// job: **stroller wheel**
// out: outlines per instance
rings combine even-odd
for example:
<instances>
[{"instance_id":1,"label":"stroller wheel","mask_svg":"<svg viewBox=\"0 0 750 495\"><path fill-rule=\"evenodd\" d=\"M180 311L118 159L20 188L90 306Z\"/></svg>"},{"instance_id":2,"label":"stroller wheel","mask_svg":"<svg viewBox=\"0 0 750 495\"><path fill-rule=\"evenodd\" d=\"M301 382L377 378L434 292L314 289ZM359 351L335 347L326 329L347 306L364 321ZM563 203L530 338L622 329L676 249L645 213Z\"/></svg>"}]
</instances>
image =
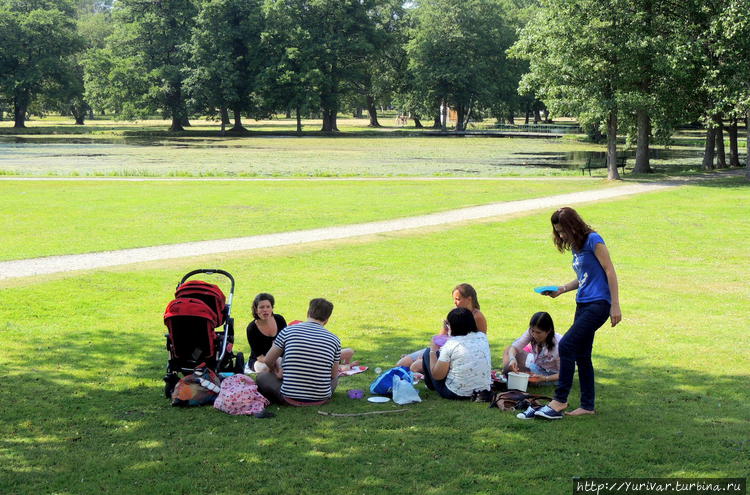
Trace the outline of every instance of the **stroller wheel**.
<instances>
[{"instance_id":1,"label":"stroller wheel","mask_svg":"<svg viewBox=\"0 0 750 495\"><path fill-rule=\"evenodd\" d=\"M179 379L176 373L171 373L164 376L165 385L164 386L164 393L166 398L171 398L174 389Z\"/></svg>"},{"instance_id":2,"label":"stroller wheel","mask_svg":"<svg viewBox=\"0 0 750 495\"><path fill-rule=\"evenodd\" d=\"M243 374L244 372L244 368L245 364L244 360L244 356L242 352L238 352L236 356L235 363L235 367L234 372L237 374Z\"/></svg>"}]
</instances>

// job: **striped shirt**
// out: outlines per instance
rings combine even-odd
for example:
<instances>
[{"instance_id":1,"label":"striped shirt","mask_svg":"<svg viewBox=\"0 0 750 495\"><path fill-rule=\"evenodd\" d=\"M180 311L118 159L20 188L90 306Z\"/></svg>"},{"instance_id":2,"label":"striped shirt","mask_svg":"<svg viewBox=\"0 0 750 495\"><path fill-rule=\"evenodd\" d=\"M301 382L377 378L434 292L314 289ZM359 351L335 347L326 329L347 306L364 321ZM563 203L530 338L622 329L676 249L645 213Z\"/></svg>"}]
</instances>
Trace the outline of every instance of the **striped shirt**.
<instances>
[{"instance_id":1,"label":"striped shirt","mask_svg":"<svg viewBox=\"0 0 750 495\"><path fill-rule=\"evenodd\" d=\"M277 334L274 345L282 349L283 353L282 365L283 373L281 392L283 396L302 401L317 401L329 399L332 395L331 383L333 364L340 362L341 344L339 338L316 322L309 321L286 327Z\"/></svg>"}]
</instances>

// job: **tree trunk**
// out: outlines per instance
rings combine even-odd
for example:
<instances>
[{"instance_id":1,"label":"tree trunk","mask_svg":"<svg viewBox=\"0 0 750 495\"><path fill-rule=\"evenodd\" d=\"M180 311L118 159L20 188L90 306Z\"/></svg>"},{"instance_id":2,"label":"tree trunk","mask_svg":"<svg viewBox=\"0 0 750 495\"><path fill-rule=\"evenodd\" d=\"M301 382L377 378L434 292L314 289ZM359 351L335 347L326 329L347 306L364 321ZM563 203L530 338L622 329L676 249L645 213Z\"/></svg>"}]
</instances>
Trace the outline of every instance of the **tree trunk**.
<instances>
[{"instance_id":1,"label":"tree trunk","mask_svg":"<svg viewBox=\"0 0 750 495\"><path fill-rule=\"evenodd\" d=\"M181 121L180 121L183 127L191 127L191 124L187 116L185 115L184 115L181 117Z\"/></svg>"},{"instance_id":2,"label":"tree trunk","mask_svg":"<svg viewBox=\"0 0 750 495\"><path fill-rule=\"evenodd\" d=\"M179 116L175 115L172 117L172 121L169 130L171 132L177 132L184 131L184 129L182 125L182 118Z\"/></svg>"},{"instance_id":3,"label":"tree trunk","mask_svg":"<svg viewBox=\"0 0 750 495\"><path fill-rule=\"evenodd\" d=\"M14 128L25 128L26 106L15 102L14 107Z\"/></svg>"},{"instance_id":4,"label":"tree trunk","mask_svg":"<svg viewBox=\"0 0 750 495\"><path fill-rule=\"evenodd\" d=\"M733 118L728 128L727 128L729 136L730 152L730 161L729 166L738 168L740 167L738 145L738 123L736 118Z\"/></svg>"},{"instance_id":5,"label":"tree trunk","mask_svg":"<svg viewBox=\"0 0 750 495\"><path fill-rule=\"evenodd\" d=\"M84 101L78 100L71 103L70 107L70 111L75 120L75 125L85 125L85 120L88 110L88 106Z\"/></svg>"},{"instance_id":6,"label":"tree trunk","mask_svg":"<svg viewBox=\"0 0 750 495\"><path fill-rule=\"evenodd\" d=\"M607 138L608 142L607 151L608 175L608 180L621 180L617 166L617 114L616 110L610 110L607 126Z\"/></svg>"},{"instance_id":7,"label":"tree trunk","mask_svg":"<svg viewBox=\"0 0 750 495\"><path fill-rule=\"evenodd\" d=\"M716 139L717 161L717 168L727 168L725 149L724 137L723 128L723 122L722 117L718 116L714 118L717 125L716 132Z\"/></svg>"},{"instance_id":8,"label":"tree trunk","mask_svg":"<svg viewBox=\"0 0 750 495\"><path fill-rule=\"evenodd\" d=\"M507 123L511 125L515 125L515 118L513 108L509 109L507 116Z\"/></svg>"},{"instance_id":9,"label":"tree trunk","mask_svg":"<svg viewBox=\"0 0 750 495\"><path fill-rule=\"evenodd\" d=\"M368 94L366 98L367 105L367 109L369 116L370 121L368 127L380 128L381 126L378 121L377 110L374 97Z\"/></svg>"},{"instance_id":10,"label":"tree trunk","mask_svg":"<svg viewBox=\"0 0 750 495\"><path fill-rule=\"evenodd\" d=\"M322 108L323 120L323 124L321 130L323 132L338 132L337 124L336 119L337 113L336 109Z\"/></svg>"},{"instance_id":11,"label":"tree trunk","mask_svg":"<svg viewBox=\"0 0 750 495\"><path fill-rule=\"evenodd\" d=\"M636 114L637 124L637 143L635 165L632 173L648 173L652 172L650 165L649 152L651 128L650 116L645 109L639 109Z\"/></svg>"},{"instance_id":12,"label":"tree trunk","mask_svg":"<svg viewBox=\"0 0 750 495\"><path fill-rule=\"evenodd\" d=\"M544 123L552 123L551 119L549 117L549 111L546 107L543 111L544 119Z\"/></svg>"},{"instance_id":13,"label":"tree trunk","mask_svg":"<svg viewBox=\"0 0 750 495\"><path fill-rule=\"evenodd\" d=\"M448 131L447 130L448 112L448 107L447 103L444 101L441 105L441 130L444 132Z\"/></svg>"},{"instance_id":14,"label":"tree trunk","mask_svg":"<svg viewBox=\"0 0 750 495\"><path fill-rule=\"evenodd\" d=\"M302 134L301 113L300 107L298 104L295 108L296 120L296 130L297 134Z\"/></svg>"},{"instance_id":15,"label":"tree trunk","mask_svg":"<svg viewBox=\"0 0 750 495\"><path fill-rule=\"evenodd\" d=\"M222 126L225 126L230 124L229 112L227 107L221 107L220 112L221 116L221 120Z\"/></svg>"},{"instance_id":16,"label":"tree trunk","mask_svg":"<svg viewBox=\"0 0 750 495\"><path fill-rule=\"evenodd\" d=\"M238 109L233 109L234 124L231 130L232 132L236 132L243 133L247 130L243 127L241 119L241 111Z\"/></svg>"},{"instance_id":17,"label":"tree trunk","mask_svg":"<svg viewBox=\"0 0 750 495\"><path fill-rule=\"evenodd\" d=\"M285 115L286 120L287 119L291 119L291 108L287 107Z\"/></svg>"},{"instance_id":18,"label":"tree trunk","mask_svg":"<svg viewBox=\"0 0 750 495\"><path fill-rule=\"evenodd\" d=\"M442 127L441 120L441 113L439 112L435 117L433 123L433 129L439 129Z\"/></svg>"},{"instance_id":19,"label":"tree trunk","mask_svg":"<svg viewBox=\"0 0 750 495\"><path fill-rule=\"evenodd\" d=\"M714 128L707 128L706 135L706 139L705 143L703 160L702 165L703 170L714 170L714 154L716 134Z\"/></svg>"},{"instance_id":20,"label":"tree trunk","mask_svg":"<svg viewBox=\"0 0 750 495\"><path fill-rule=\"evenodd\" d=\"M465 124L464 126L466 109L464 105L458 105L456 109L457 119L456 118L455 132L460 132L465 130Z\"/></svg>"},{"instance_id":21,"label":"tree trunk","mask_svg":"<svg viewBox=\"0 0 750 495\"><path fill-rule=\"evenodd\" d=\"M538 124L541 120L540 110L537 108L535 108L534 111L534 124Z\"/></svg>"},{"instance_id":22,"label":"tree trunk","mask_svg":"<svg viewBox=\"0 0 750 495\"><path fill-rule=\"evenodd\" d=\"M531 110L527 108L525 116L525 120L524 125L528 125L529 123Z\"/></svg>"}]
</instances>

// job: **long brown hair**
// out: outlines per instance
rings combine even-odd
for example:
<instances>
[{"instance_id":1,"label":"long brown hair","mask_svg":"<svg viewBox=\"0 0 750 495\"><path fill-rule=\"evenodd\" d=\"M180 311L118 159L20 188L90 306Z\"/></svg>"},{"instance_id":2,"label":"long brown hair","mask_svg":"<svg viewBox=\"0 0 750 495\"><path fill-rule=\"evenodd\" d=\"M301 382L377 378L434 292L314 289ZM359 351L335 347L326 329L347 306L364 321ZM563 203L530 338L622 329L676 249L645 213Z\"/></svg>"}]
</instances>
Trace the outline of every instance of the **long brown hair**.
<instances>
[{"instance_id":1,"label":"long brown hair","mask_svg":"<svg viewBox=\"0 0 750 495\"><path fill-rule=\"evenodd\" d=\"M578 213L573 208L567 207L563 207L554 212L551 217L551 222L553 226L553 235L554 244L560 252L571 249L579 252L585 244L589 234L595 231L589 225L585 223ZM563 239L554 227L555 225L559 225L565 235L566 239Z\"/></svg>"},{"instance_id":2,"label":"long brown hair","mask_svg":"<svg viewBox=\"0 0 750 495\"><path fill-rule=\"evenodd\" d=\"M452 292L458 291L464 297L471 297L472 301L473 309L480 310L480 305L478 299L476 291L470 284L466 283L462 283L455 286Z\"/></svg>"}]
</instances>

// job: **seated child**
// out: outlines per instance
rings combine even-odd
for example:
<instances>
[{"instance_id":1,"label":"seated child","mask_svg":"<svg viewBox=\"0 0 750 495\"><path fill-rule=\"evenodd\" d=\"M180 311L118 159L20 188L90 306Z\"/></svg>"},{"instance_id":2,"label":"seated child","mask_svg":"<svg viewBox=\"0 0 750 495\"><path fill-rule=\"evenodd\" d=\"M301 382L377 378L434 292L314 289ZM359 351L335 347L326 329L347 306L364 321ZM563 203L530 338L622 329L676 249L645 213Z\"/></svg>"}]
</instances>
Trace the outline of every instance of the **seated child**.
<instances>
[{"instance_id":1,"label":"seated child","mask_svg":"<svg viewBox=\"0 0 750 495\"><path fill-rule=\"evenodd\" d=\"M558 350L558 345L561 337L555 333L553 321L548 312L537 312L531 317L528 330L503 352L503 375L510 371L519 372L525 372L531 375L530 383L553 383L559 378L560 360Z\"/></svg>"}]
</instances>

